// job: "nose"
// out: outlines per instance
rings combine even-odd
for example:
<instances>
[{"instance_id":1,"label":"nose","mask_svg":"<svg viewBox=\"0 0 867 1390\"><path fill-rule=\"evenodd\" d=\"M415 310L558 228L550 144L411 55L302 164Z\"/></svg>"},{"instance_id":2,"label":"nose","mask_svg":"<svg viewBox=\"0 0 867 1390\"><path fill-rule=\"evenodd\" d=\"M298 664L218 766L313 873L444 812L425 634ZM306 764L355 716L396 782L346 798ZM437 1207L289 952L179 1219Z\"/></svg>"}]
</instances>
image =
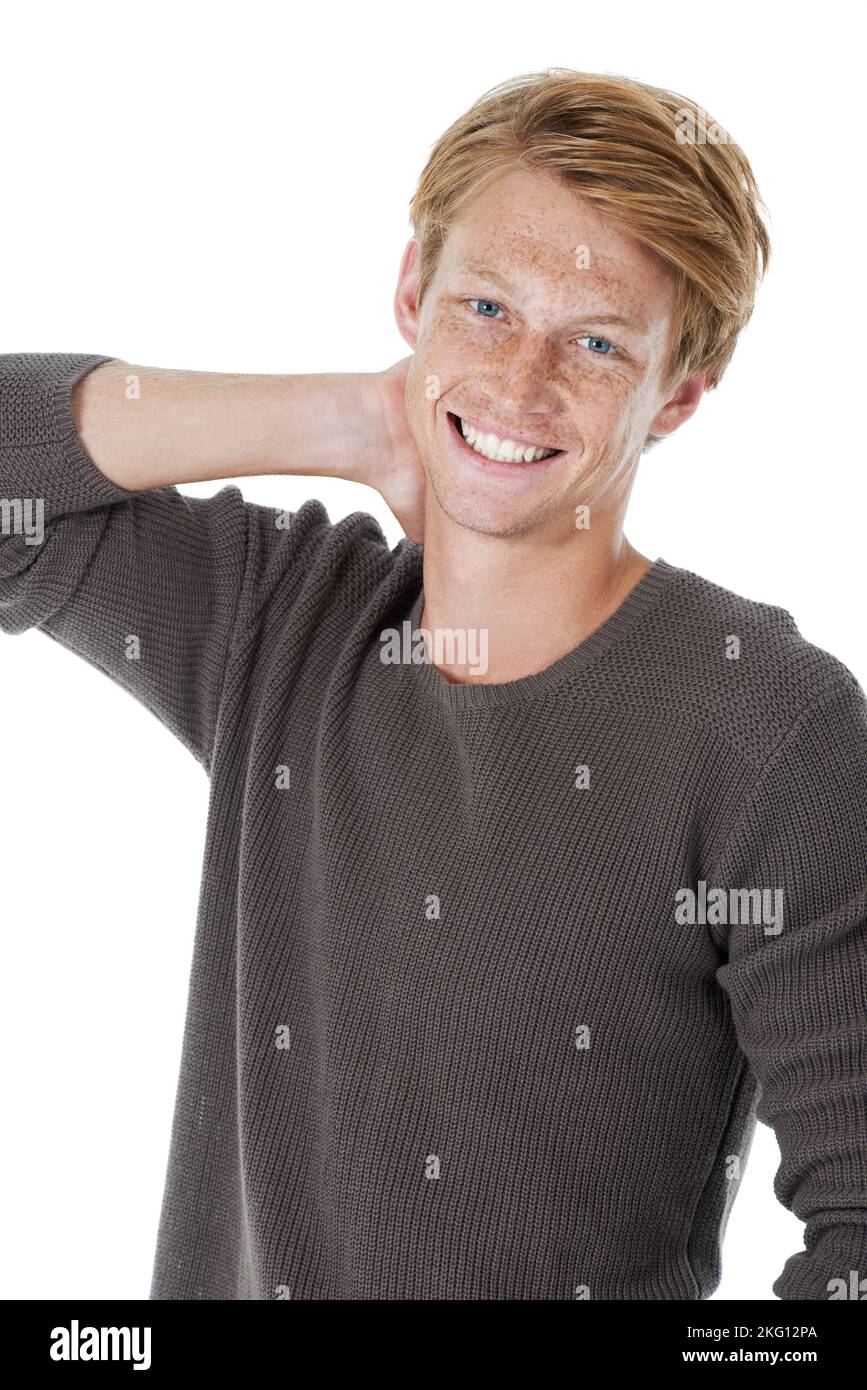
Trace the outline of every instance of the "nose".
<instances>
[{"instance_id":1,"label":"nose","mask_svg":"<svg viewBox=\"0 0 867 1390\"><path fill-rule=\"evenodd\" d=\"M521 332L512 336L502 350L502 357L497 375L497 400L500 410L521 420L530 415L548 415L556 408L556 395L553 385L553 362L551 345L543 333Z\"/></svg>"}]
</instances>

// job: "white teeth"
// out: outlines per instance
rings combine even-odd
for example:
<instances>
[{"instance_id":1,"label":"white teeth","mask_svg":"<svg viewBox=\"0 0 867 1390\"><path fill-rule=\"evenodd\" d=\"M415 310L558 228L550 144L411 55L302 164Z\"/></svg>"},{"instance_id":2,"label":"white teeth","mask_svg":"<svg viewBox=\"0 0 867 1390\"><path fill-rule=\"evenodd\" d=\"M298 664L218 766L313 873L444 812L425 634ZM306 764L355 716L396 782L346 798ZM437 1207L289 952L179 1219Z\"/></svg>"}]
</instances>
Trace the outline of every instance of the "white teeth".
<instances>
[{"instance_id":1,"label":"white teeth","mask_svg":"<svg viewBox=\"0 0 867 1390\"><path fill-rule=\"evenodd\" d=\"M460 426L463 436L475 451L493 461L524 462L535 462L555 452L540 446L525 446L510 440L501 441L492 433L485 434L477 431L473 426L460 419Z\"/></svg>"}]
</instances>

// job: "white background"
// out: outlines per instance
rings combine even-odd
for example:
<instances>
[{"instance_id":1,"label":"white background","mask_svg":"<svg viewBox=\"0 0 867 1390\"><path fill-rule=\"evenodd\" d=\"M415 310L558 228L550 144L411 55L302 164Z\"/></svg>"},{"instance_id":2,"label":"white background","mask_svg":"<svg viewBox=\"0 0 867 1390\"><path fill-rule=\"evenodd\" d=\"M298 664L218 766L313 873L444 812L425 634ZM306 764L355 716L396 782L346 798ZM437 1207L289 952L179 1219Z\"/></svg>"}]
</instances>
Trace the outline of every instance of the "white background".
<instances>
[{"instance_id":1,"label":"white background","mask_svg":"<svg viewBox=\"0 0 867 1390\"><path fill-rule=\"evenodd\" d=\"M773 259L755 314L721 386L686 427L642 461L626 531L640 551L697 571L747 597L789 608L806 638L839 656L867 687L863 565L863 52L848 28L855 5L670 4L476 3L315 5L158 3L31 4L6 11L0 42L2 312L0 350L95 352L162 367L275 372L379 369L407 353L390 309L413 186L433 141L481 92L509 76L553 65L620 73L693 96L747 151L770 211ZM131 696L39 633L0 638L2 917L0 989L0 1100L6 1133L0 1152L1 1298L147 1297L170 1131L204 841L207 778L192 758ZM772 1132L760 1125L727 1236L719 1298L773 1299L771 1283L802 1242L802 1227L772 1196L778 1152ZM327 480L263 478L241 483L247 498L292 509L317 494L335 519L359 508L375 512L393 545L401 531L371 490Z\"/></svg>"}]
</instances>

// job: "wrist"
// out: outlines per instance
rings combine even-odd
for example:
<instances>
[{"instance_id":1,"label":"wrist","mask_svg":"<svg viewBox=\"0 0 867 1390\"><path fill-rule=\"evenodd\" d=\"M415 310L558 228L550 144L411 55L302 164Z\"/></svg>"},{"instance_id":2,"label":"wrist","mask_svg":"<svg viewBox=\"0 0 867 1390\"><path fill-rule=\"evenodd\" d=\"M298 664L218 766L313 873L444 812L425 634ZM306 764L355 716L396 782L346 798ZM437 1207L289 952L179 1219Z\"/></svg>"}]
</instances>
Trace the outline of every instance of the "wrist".
<instances>
[{"instance_id":1,"label":"wrist","mask_svg":"<svg viewBox=\"0 0 867 1390\"><path fill-rule=\"evenodd\" d=\"M340 478L368 484L373 474L372 460L375 454L372 425L375 403L374 373L323 373L286 376L278 379L281 405L276 447L276 472L287 474Z\"/></svg>"}]
</instances>

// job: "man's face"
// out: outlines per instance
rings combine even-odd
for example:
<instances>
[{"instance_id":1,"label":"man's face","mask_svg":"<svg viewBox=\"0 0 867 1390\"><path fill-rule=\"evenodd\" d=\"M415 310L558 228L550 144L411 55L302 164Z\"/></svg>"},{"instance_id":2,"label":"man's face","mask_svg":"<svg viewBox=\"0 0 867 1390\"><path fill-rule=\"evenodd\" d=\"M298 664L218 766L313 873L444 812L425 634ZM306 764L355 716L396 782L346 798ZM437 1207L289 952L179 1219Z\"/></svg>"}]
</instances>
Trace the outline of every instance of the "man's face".
<instances>
[{"instance_id":1,"label":"man's face","mask_svg":"<svg viewBox=\"0 0 867 1390\"><path fill-rule=\"evenodd\" d=\"M662 434L680 422L667 414L663 378L672 345L674 286L661 261L551 174L510 171L497 178L472 199L449 233L420 311L414 309L418 265L415 242L406 249L396 301L399 327L415 350L407 384L407 409L412 430L437 502L451 519L475 531L503 535L574 532L576 505L591 502L586 485L591 472L602 483L624 462L633 469L652 424ZM498 447L506 442L559 452L541 459ZM484 454L464 438L473 429ZM493 452L512 454L513 461L485 457Z\"/></svg>"}]
</instances>

